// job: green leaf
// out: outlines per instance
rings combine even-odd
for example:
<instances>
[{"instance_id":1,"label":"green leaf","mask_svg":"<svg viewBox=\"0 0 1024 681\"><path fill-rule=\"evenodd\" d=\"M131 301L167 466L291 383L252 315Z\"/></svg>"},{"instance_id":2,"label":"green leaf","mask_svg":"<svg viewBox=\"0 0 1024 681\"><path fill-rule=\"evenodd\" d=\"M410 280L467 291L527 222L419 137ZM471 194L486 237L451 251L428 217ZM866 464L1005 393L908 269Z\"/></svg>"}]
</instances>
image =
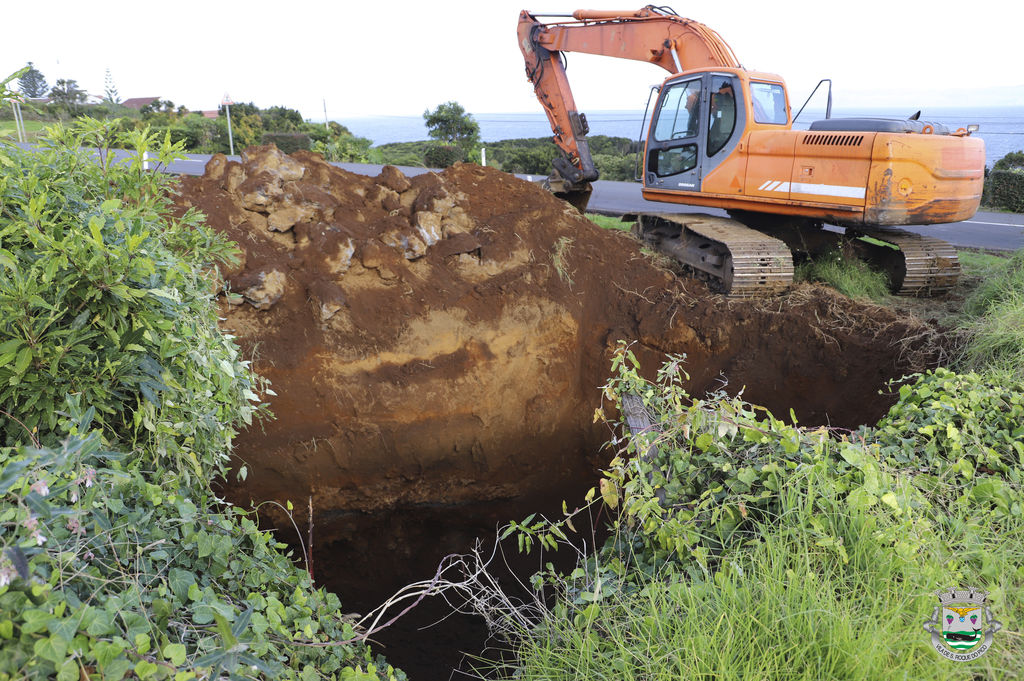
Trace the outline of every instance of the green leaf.
<instances>
[{"instance_id":1,"label":"green leaf","mask_svg":"<svg viewBox=\"0 0 1024 681\"><path fill-rule=\"evenodd\" d=\"M98 245L103 245L103 240L102 233L103 221L101 218L94 216L89 219L89 229L93 239Z\"/></svg>"},{"instance_id":2,"label":"green leaf","mask_svg":"<svg viewBox=\"0 0 1024 681\"><path fill-rule=\"evenodd\" d=\"M78 629L78 621L75 619L53 619L48 623L47 628L50 633L59 637L70 643L74 637Z\"/></svg>"},{"instance_id":3,"label":"green leaf","mask_svg":"<svg viewBox=\"0 0 1024 681\"><path fill-rule=\"evenodd\" d=\"M77 662L73 657L67 659L59 666L57 676L57 681L78 681L80 677L80 670Z\"/></svg>"},{"instance_id":4,"label":"green leaf","mask_svg":"<svg viewBox=\"0 0 1024 681\"><path fill-rule=\"evenodd\" d=\"M144 660L139 660L134 667L135 674L141 679L145 679L155 675L159 668L159 666L155 663Z\"/></svg>"},{"instance_id":5,"label":"green leaf","mask_svg":"<svg viewBox=\"0 0 1024 681\"><path fill-rule=\"evenodd\" d=\"M175 666L179 667L185 664L187 651L185 645L178 643L169 643L163 647L163 656Z\"/></svg>"},{"instance_id":6,"label":"green leaf","mask_svg":"<svg viewBox=\"0 0 1024 681\"><path fill-rule=\"evenodd\" d=\"M98 664L103 672L112 663L124 652L124 648L120 645L116 643L100 640L93 645L93 652L96 658Z\"/></svg>"},{"instance_id":7,"label":"green leaf","mask_svg":"<svg viewBox=\"0 0 1024 681\"><path fill-rule=\"evenodd\" d=\"M37 640L33 647L35 654L40 658L52 662L56 665L62 664L66 656L69 643L61 637L52 635L48 637Z\"/></svg>"},{"instance_id":8,"label":"green leaf","mask_svg":"<svg viewBox=\"0 0 1024 681\"><path fill-rule=\"evenodd\" d=\"M227 619L218 612L214 611L213 616L216 623L216 628L221 638L224 648L229 650L237 645L238 641L232 630L231 626Z\"/></svg>"},{"instance_id":9,"label":"green leaf","mask_svg":"<svg viewBox=\"0 0 1024 681\"><path fill-rule=\"evenodd\" d=\"M738 470L736 477L745 484L752 485L759 477L756 471L748 467L745 467Z\"/></svg>"},{"instance_id":10,"label":"green leaf","mask_svg":"<svg viewBox=\"0 0 1024 681\"><path fill-rule=\"evenodd\" d=\"M20 377L28 368L32 359L32 349L26 345L18 354L15 361L14 370L15 375Z\"/></svg>"},{"instance_id":11,"label":"green leaf","mask_svg":"<svg viewBox=\"0 0 1024 681\"><path fill-rule=\"evenodd\" d=\"M180 603L187 603L190 599L190 588L196 584L195 576L191 572L178 568L171 568L168 573L168 585Z\"/></svg>"},{"instance_id":12,"label":"green leaf","mask_svg":"<svg viewBox=\"0 0 1024 681\"><path fill-rule=\"evenodd\" d=\"M43 631L47 629L50 621L54 619L54 615L46 611L37 609L30 609L25 611L21 614L22 622L20 627L23 634L31 634Z\"/></svg>"}]
</instances>

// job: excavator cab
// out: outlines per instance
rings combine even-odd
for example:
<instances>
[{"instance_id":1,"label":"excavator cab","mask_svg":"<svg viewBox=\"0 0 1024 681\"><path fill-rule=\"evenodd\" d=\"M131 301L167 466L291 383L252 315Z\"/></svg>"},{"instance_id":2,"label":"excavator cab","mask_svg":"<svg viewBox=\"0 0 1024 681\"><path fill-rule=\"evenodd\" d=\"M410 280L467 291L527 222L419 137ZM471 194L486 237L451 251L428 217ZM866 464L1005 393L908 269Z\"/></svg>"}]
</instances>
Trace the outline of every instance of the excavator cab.
<instances>
[{"instance_id":1,"label":"excavator cab","mask_svg":"<svg viewBox=\"0 0 1024 681\"><path fill-rule=\"evenodd\" d=\"M746 106L740 79L728 73L705 72L687 74L669 80L662 86L649 129L645 154L643 182L646 188L674 191L699 192L703 175L719 165L738 145L746 126Z\"/></svg>"}]
</instances>

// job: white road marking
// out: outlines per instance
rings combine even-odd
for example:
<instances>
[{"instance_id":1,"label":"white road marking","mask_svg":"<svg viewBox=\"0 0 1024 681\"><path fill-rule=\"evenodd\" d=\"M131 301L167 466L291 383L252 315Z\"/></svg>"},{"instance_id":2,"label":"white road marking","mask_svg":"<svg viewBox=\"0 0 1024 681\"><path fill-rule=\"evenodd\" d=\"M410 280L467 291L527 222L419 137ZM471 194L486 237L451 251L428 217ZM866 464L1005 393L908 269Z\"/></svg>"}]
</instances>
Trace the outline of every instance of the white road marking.
<instances>
[{"instance_id":1,"label":"white road marking","mask_svg":"<svg viewBox=\"0 0 1024 681\"><path fill-rule=\"evenodd\" d=\"M966 220L962 222L974 224L990 225L1006 227L1017 228L1024 228L1024 225L1020 225L1008 223L1004 223L988 222L972 220Z\"/></svg>"}]
</instances>

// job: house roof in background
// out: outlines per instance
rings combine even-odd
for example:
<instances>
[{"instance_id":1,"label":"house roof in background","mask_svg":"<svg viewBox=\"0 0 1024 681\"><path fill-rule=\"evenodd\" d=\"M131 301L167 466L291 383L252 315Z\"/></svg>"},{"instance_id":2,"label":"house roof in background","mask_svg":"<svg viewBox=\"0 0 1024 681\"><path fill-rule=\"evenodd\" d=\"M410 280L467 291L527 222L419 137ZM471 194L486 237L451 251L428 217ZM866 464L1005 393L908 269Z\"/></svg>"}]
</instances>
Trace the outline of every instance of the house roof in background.
<instances>
[{"instance_id":1,"label":"house roof in background","mask_svg":"<svg viewBox=\"0 0 1024 681\"><path fill-rule=\"evenodd\" d=\"M139 97L127 99L122 101L120 105L130 108L138 110L151 103L160 99L159 97Z\"/></svg>"}]
</instances>

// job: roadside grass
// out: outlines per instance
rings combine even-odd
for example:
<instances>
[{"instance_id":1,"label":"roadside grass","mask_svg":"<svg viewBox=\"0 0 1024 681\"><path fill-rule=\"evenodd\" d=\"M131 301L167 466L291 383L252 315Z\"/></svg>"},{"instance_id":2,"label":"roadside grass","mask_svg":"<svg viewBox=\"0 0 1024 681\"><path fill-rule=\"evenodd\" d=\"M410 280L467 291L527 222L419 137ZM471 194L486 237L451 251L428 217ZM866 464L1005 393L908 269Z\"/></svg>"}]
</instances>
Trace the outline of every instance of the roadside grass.
<instances>
[{"instance_id":1,"label":"roadside grass","mask_svg":"<svg viewBox=\"0 0 1024 681\"><path fill-rule=\"evenodd\" d=\"M882 272L872 269L863 261L838 249L833 249L820 257L797 265L794 275L794 281L822 282L853 299L866 299L876 302L884 301L890 295L888 277Z\"/></svg>"},{"instance_id":2,"label":"roadside grass","mask_svg":"<svg viewBox=\"0 0 1024 681\"><path fill-rule=\"evenodd\" d=\"M789 681L817 681L821 679L932 679L940 681L1020 678L1024 642L1013 630L1022 610L1009 595L1024 585L1024 532L1023 526L987 527L966 513L954 514L938 527L934 542L910 560L897 554L868 514L851 512L837 499L824 514L817 508L816 519L842 539L849 561L839 560L834 550L820 546L817 535L807 531L807 508L791 507L786 517L764 525L748 542L749 550L728 561L710 578L666 572L647 578L633 589L618 589L592 603L565 607L572 614L559 616L558 609L519 643L515 668L501 670L507 677L529 681L583 679L635 680L658 679L785 679ZM936 603L934 591L949 582L998 585L992 614L1008 628L997 634L990 652L972 663L950 663L933 649L923 625ZM946 567L951 555L968 565L965 574L951 575Z\"/></svg>"},{"instance_id":3,"label":"roadside grass","mask_svg":"<svg viewBox=\"0 0 1024 681\"><path fill-rule=\"evenodd\" d=\"M23 122L27 138L32 138L37 136L44 131L46 127L54 124L46 122L28 120ZM9 137L16 142L17 138L17 129L14 121L0 120L0 138L5 137Z\"/></svg>"},{"instance_id":4,"label":"roadside grass","mask_svg":"<svg viewBox=\"0 0 1024 681\"><path fill-rule=\"evenodd\" d=\"M959 370L990 371L1024 378L1024 250L1019 250L1007 259L996 256L980 257L976 254L969 257L970 267L975 270L981 281L965 300L959 327L965 338L957 363Z\"/></svg>"},{"instance_id":5,"label":"roadside grass","mask_svg":"<svg viewBox=\"0 0 1024 681\"><path fill-rule=\"evenodd\" d=\"M628 222L624 222L618 217L607 216L594 213L587 213L586 218L602 228L619 231L630 232L632 223Z\"/></svg>"},{"instance_id":6,"label":"roadside grass","mask_svg":"<svg viewBox=\"0 0 1024 681\"><path fill-rule=\"evenodd\" d=\"M1000 274L1005 270L1008 259L1012 257L1012 253L1004 252L989 252L977 250L961 249L957 252L964 277L976 277L984 280L991 276Z\"/></svg>"}]
</instances>

